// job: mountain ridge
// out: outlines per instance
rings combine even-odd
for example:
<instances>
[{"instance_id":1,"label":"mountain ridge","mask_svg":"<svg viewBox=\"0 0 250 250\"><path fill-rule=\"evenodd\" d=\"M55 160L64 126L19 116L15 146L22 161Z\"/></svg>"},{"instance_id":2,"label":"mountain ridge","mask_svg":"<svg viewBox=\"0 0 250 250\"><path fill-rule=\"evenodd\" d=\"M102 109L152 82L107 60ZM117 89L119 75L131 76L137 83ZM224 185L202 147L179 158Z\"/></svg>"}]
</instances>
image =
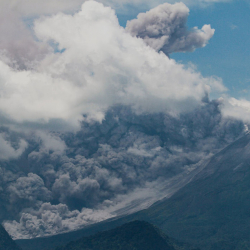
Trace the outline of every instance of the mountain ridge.
<instances>
[{"instance_id":1,"label":"mountain ridge","mask_svg":"<svg viewBox=\"0 0 250 250\"><path fill-rule=\"evenodd\" d=\"M89 233L94 233L98 231L110 229L132 220L145 220L157 226L169 236L177 239L208 250L232 250L230 249L238 250L249 249L250 229L250 213L248 209L250 205L250 135L246 134L213 156L202 171L188 184L168 199L157 202L149 208L128 216L110 220L93 225L87 228L72 234L78 234L83 236ZM63 235L56 237L63 238Z\"/></svg>"},{"instance_id":2,"label":"mountain ridge","mask_svg":"<svg viewBox=\"0 0 250 250\"><path fill-rule=\"evenodd\" d=\"M0 250L21 250L21 249L12 239L1 224L0 225Z\"/></svg>"},{"instance_id":3,"label":"mountain ridge","mask_svg":"<svg viewBox=\"0 0 250 250\"><path fill-rule=\"evenodd\" d=\"M68 243L65 247L57 247L56 250L76 250L80 249L93 250L126 250L130 249L137 250L150 250L154 249L161 250L188 250L195 249L184 243L180 243L170 238L161 232L159 229L147 222L137 220L124 224L121 226L114 229L98 233L92 236L82 238L76 241Z\"/></svg>"}]
</instances>

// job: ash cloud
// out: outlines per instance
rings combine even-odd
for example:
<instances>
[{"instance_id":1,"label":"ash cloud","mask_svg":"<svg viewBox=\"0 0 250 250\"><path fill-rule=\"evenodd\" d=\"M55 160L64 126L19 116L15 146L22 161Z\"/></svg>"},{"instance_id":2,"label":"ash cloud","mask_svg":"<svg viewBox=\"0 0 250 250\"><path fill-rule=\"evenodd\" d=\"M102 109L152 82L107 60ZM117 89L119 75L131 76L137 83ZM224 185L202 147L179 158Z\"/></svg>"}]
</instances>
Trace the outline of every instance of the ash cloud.
<instances>
[{"instance_id":1,"label":"ash cloud","mask_svg":"<svg viewBox=\"0 0 250 250\"><path fill-rule=\"evenodd\" d=\"M14 145L11 145L11 141L7 134L5 133L0 133L0 160L8 160L17 158L22 155L22 154L28 146L26 141L22 139L18 142L13 142Z\"/></svg>"},{"instance_id":2,"label":"ash cloud","mask_svg":"<svg viewBox=\"0 0 250 250\"><path fill-rule=\"evenodd\" d=\"M50 191L44 186L44 182L42 178L37 175L33 173L29 173L28 176L19 177L16 181L8 186L7 192L9 195L9 200L10 204L14 204L12 205L18 204L20 210L20 207L31 207L41 200L43 200L41 201L50 200L50 195L51 197Z\"/></svg>"},{"instance_id":3,"label":"ash cloud","mask_svg":"<svg viewBox=\"0 0 250 250\"><path fill-rule=\"evenodd\" d=\"M186 24L189 13L189 9L185 4L181 3L172 4L166 3L156 7L145 13L141 13L136 17L138 18L127 22L126 31L132 35L143 39L146 44L153 48L157 51L162 51L168 55L175 52L191 52L198 48L205 47L214 34L215 29L212 29L210 25L204 25L201 30L196 27L188 31Z\"/></svg>"},{"instance_id":4,"label":"ash cloud","mask_svg":"<svg viewBox=\"0 0 250 250\"><path fill-rule=\"evenodd\" d=\"M219 102L208 102L193 111L176 116L172 116L164 113L146 114L135 114L131 107L121 106L110 108L102 123L94 122L82 122L81 130L75 133L63 132L50 133L45 136L54 144L54 139L66 145L61 151L55 146L53 150L49 147L45 148L44 143L39 134L23 135L29 146L22 155L20 160L9 162L1 161L0 184L1 220L11 235L15 238L28 238L55 234L80 228L89 224L118 215L122 215L143 209L159 199L170 196L189 181L213 154L233 141L245 131L244 124L240 121L223 118L219 109Z\"/></svg>"},{"instance_id":5,"label":"ash cloud","mask_svg":"<svg viewBox=\"0 0 250 250\"><path fill-rule=\"evenodd\" d=\"M58 233L63 232L71 231L81 227L83 225L87 225L101 221L113 217L108 212L88 209L82 209L81 211L75 210L71 212L65 204L52 205L49 203L43 203L39 210L34 210L30 209L30 211L22 214L19 224L17 221L10 222L6 222L4 225L8 232L16 238L31 238L45 236L50 235L56 232Z\"/></svg>"}]
</instances>

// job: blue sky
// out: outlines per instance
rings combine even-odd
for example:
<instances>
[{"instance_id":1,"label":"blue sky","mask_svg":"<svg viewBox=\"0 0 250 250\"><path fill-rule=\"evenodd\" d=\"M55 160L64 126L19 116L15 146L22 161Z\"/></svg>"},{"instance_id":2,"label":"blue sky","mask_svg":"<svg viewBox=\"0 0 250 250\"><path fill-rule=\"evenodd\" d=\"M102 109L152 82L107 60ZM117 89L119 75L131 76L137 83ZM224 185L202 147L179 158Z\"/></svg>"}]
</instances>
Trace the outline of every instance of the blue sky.
<instances>
[{"instance_id":1,"label":"blue sky","mask_svg":"<svg viewBox=\"0 0 250 250\"><path fill-rule=\"evenodd\" d=\"M199 29L205 24L211 24L211 27L215 29L215 34L206 47L197 50L191 53L177 53L171 54L171 58L183 63L186 64L190 62L197 66L197 70L201 72L205 76L209 76L214 75L222 78L224 84L228 89L228 94L236 98L244 98L249 100L249 94L250 72L249 68L250 62L250 52L249 48L250 40L250 34L249 30L250 16L249 14L250 6L246 1L235 1L227 3L216 3L203 8L195 7L190 7L190 14L188 20L188 27L198 26ZM131 11L132 15L126 15L118 14L119 21L122 26L125 26L127 20L135 18L137 14L137 10L133 9Z\"/></svg>"}]
</instances>

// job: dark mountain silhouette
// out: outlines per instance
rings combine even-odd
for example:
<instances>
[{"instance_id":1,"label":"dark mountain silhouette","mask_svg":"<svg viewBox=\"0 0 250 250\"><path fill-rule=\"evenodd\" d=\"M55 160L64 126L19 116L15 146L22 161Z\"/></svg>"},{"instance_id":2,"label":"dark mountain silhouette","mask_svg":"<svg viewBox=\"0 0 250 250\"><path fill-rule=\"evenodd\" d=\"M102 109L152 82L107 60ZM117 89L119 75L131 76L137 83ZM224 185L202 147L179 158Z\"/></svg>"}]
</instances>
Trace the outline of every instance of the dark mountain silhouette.
<instances>
[{"instance_id":1,"label":"dark mountain silhouette","mask_svg":"<svg viewBox=\"0 0 250 250\"><path fill-rule=\"evenodd\" d=\"M187 245L178 243L165 235L158 229L152 225L146 222L142 221L133 221L111 230L98 233L93 236L88 237L84 237L74 242L71 242L65 246L56 248L56 250L108 250L127 250L131 249L136 250L171 250L192 249Z\"/></svg>"},{"instance_id":2,"label":"dark mountain silhouette","mask_svg":"<svg viewBox=\"0 0 250 250\"><path fill-rule=\"evenodd\" d=\"M17 246L17 245L8 234L2 225L0 225L0 250L21 250L21 248Z\"/></svg>"}]
</instances>

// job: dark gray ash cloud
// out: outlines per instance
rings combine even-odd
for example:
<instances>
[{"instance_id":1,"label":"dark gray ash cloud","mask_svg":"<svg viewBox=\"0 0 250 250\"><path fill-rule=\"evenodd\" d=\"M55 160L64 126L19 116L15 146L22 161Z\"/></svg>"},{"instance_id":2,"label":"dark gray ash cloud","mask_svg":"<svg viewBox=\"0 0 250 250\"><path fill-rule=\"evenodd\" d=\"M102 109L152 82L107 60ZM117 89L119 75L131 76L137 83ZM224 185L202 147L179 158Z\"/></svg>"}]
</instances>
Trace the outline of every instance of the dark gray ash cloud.
<instances>
[{"instance_id":1,"label":"dark gray ash cloud","mask_svg":"<svg viewBox=\"0 0 250 250\"><path fill-rule=\"evenodd\" d=\"M156 7L145 13L141 13L136 17L138 18L127 22L126 30L134 36L140 37L144 40L146 44L158 51L162 51L166 54L170 54L174 52L182 52L193 51L198 48L206 46L206 45L210 39L214 34L215 29L211 29L211 25L204 25L201 30L196 27L189 30L186 25L189 13L189 9L185 4L181 3L171 4L166 3Z\"/></svg>"},{"instance_id":2,"label":"dark gray ash cloud","mask_svg":"<svg viewBox=\"0 0 250 250\"><path fill-rule=\"evenodd\" d=\"M15 238L25 238L50 235L80 228L86 225L118 215L133 212L148 206L158 199L169 196L188 182L200 167L216 152L233 141L245 131L244 124L239 121L223 118L220 112L218 102L208 102L191 112L175 116L163 113L147 114L135 114L130 107L122 106L109 109L102 123L96 122L83 122L80 131L76 133L62 132L23 134L17 135L28 142L28 146L23 154L16 160L0 162L0 209L1 221L9 232ZM6 135L12 131L5 130Z\"/></svg>"},{"instance_id":3,"label":"dark gray ash cloud","mask_svg":"<svg viewBox=\"0 0 250 250\"><path fill-rule=\"evenodd\" d=\"M18 158L25 150L27 146L28 146L26 141L22 139L17 142L13 142L11 145L11 141L9 137L8 139L8 134L2 133L0 131L0 160L6 160ZM13 144L15 145L12 145Z\"/></svg>"}]
</instances>

